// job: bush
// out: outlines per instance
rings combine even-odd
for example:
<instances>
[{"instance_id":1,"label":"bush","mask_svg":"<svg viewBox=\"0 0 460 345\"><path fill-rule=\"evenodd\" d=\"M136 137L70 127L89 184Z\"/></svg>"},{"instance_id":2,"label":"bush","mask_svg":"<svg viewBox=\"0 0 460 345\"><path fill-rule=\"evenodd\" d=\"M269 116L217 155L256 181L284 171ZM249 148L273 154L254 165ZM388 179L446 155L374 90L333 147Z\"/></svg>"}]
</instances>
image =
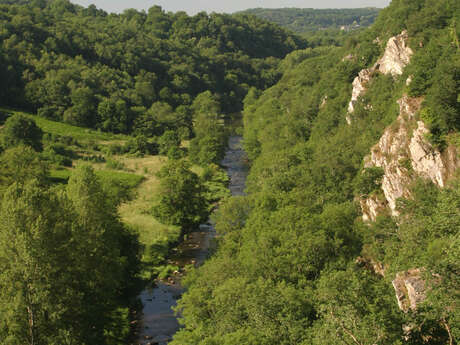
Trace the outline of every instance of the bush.
<instances>
[{"instance_id":1,"label":"bush","mask_svg":"<svg viewBox=\"0 0 460 345\"><path fill-rule=\"evenodd\" d=\"M146 154L155 155L159 153L158 145L154 139L148 139L143 135L139 135L134 138L129 139L125 144L124 151L133 154L139 153L140 154Z\"/></svg>"},{"instance_id":2,"label":"bush","mask_svg":"<svg viewBox=\"0 0 460 345\"><path fill-rule=\"evenodd\" d=\"M43 152L42 157L49 162L57 164L63 166L72 167L72 160L75 156L74 152L67 149L63 144L56 143L47 146Z\"/></svg>"},{"instance_id":3,"label":"bush","mask_svg":"<svg viewBox=\"0 0 460 345\"><path fill-rule=\"evenodd\" d=\"M119 161L112 159L108 158L107 160L106 158L106 166L108 169L119 170L125 170L126 168L125 164Z\"/></svg>"},{"instance_id":4,"label":"bush","mask_svg":"<svg viewBox=\"0 0 460 345\"><path fill-rule=\"evenodd\" d=\"M169 151L173 148L178 148L180 145L180 139L177 132L169 130L164 132L164 134L160 137L158 139L159 153L162 154L168 154Z\"/></svg>"},{"instance_id":5,"label":"bush","mask_svg":"<svg viewBox=\"0 0 460 345\"><path fill-rule=\"evenodd\" d=\"M357 176L355 184L355 190L357 194L362 195L367 195L379 189L382 181L381 180L384 174L384 170L380 167L372 167L370 168L365 168L362 173Z\"/></svg>"},{"instance_id":6,"label":"bush","mask_svg":"<svg viewBox=\"0 0 460 345\"><path fill-rule=\"evenodd\" d=\"M21 144L32 147L36 151L42 151L43 148L41 140L42 140L43 134L42 130L36 125L35 121L21 114L15 114L7 119L2 134L2 144L5 148L9 148L17 146Z\"/></svg>"},{"instance_id":7,"label":"bush","mask_svg":"<svg viewBox=\"0 0 460 345\"><path fill-rule=\"evenodd\" d=\"M167 153L167 157L171 160L178 160L182 158L186 155L186 152L182 149L178 147L171 147Z\"/></svg>"},{"instance_id":8,"label":"bush","mask_svg":"<svg viewBox=\"0 0 460 345\"><path fill-rule=\"evenodd\" d=\"M187 140L191 139L191 132L189 128L187 127L180 127L179 129L178 127L177 133L181 141L183 140Z\"/></svg>"}]
</instances>

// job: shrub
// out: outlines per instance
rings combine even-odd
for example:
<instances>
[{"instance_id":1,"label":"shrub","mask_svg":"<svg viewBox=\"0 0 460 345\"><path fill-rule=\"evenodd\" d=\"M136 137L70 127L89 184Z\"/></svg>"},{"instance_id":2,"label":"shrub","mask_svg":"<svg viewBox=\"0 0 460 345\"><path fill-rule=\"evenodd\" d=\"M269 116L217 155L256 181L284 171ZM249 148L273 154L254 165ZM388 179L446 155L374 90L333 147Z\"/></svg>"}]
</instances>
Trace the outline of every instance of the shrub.
<instances>
[{"instance_id":1,"label":"shrub","mask_svg":"<svg viewBox=\"0 0 460 345\"><path fill-rule=\"evenodd\" d=\"M43 133L41 129L36 125L35 121L23 115L19 114L15 114L7 119L3 131L2 139L2 143L5 148L15 147L21 144L32 147L36 151L40 151L43 149L42 142Z\"/></svg>"}]
</instances>

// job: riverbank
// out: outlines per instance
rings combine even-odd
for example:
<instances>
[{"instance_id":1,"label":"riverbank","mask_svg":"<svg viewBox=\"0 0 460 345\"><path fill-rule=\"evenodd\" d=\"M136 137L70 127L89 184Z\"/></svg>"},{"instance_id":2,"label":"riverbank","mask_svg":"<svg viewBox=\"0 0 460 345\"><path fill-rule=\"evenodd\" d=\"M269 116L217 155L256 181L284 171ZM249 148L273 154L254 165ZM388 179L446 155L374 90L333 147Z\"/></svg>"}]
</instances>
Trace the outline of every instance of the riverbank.
<instances>
[{"instance_id":1,"label":"riverbank","mask_svg":"<svg viewBox=\"0 0 460 345\"><path fill-rule=\"evenodd\" d=\"M155 286L145 289L139 296L143 304L142 317L139 327L138 340L136 344L144 345L151 344L163 345L168 343L180 328L179 322L173 310L183 292L181 284L181 279L191 265L199 266L209 255L215 233L214 229L210 223L200 225L199 229L190 233L178 247L173 250L173 254L168 260L168 264L179 267L176 271L166 279L156 281ZM230 179L228 187L232 195L244 195L246 175L245 156L241 146L241 136L230 136L225 156L221 164L225 169Z\"/></svg>"}]
</instances>

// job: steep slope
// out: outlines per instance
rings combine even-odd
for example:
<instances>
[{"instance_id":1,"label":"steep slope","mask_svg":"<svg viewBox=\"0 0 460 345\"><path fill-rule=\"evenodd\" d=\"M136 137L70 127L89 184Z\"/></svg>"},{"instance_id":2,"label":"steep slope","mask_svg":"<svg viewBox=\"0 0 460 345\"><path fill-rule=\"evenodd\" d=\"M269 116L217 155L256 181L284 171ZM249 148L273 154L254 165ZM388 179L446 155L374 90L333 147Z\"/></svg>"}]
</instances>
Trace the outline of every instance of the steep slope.
<instances>
[{"instance_id":1,"label":"steep slope","mask_svg":"<svg viewBox=\"0 0 460 345\"><path fill-rule=\"evenodd\" d=\"M459 165L458 154L456 146L451 144L441 151L433 146L426 138L429 131L423 121L417 121L416 116L421 107L422 99L409 97L405 94L398 102L400 109L400 114L393 125L387 128L377 144L371 148L371 155L365 158L364 168L378 167L383 169L382 189L385 199L380 201L377 195L361 200L363 219L375 221L380 209L383 213L385 204L390 208L392 215L398 215L397 206L397 199L402 197L407 198L411 197L410 188L417 178L421 177L429 180L439 187L445 187L449 178L453 177Z\"/></svg>"},{"instance_id":2,"label":"steep slope","mask_svg":"<svg viewBox=\"0 0 460 345\"><path fill-rule=\"evenodd\" d=\"M217 230L221 229L218 251L210 261L188 278L189 290L179 304L185 326L175 338L174 344L451 344L460 340L459 288L460 258L460 182L457 174L460 121L459 34L460 3L452 0L394 0L379 16L374 26L342 48L307 49L289 54L280 66L283 76L275 86L263 92L252 89L244 101L244 142L251 164L246 197L232 200L217 214ZM360 73L363 80L355 91L349 123L345 119L353 92L353 81Z\"/></svg>"},{"instance_id":3,"label":"steep slope","mask_svg":"<svg viewBox=\"0 0 460 345\"><path fill-rule=\"evenodd\" d=\"M136 119L148 113L173 114L168 127L191 126L190 106L197 95L210 89L216 94L226 114L242 109L242 100L250 87L265 88L276 82L279 76L275 70L280 59L293 50L306 47L306 41L274 25L251 16L235 16L201 13L193 17L181 12L174 14L165 12L158 6L153 6L148 12L131 9L119 14L109 14L92 6L85 8L73 4L67 0L10 2L0 5L1 42L0 49L0 104L31 109L46 117L105 131L129 133L136 129Z\"/></svg>"},{"instance_id":4,"label":"steep slope","mask_svg":"<svg viewBox=\"0 0 460 345\"><path fill-rule=\"evenodd\" d=\"M373 74L377 72L387 75L389 74L395 77L403 74L404 67L410 62L410 57L412 56L413 52L411 48L407 46L408 36L407 31L403 31L402 33L389 39L386 45L385 51L382 57L370 68L361 70L358 75L353 81L353 86L352 97L348 107L348 114L352 114L354 110L354 104L358 101L358 97L362 96L366 89L366 85L370 80ZM351 125L351 120L349 116L347 118L347 122Z\"/></svg>"}]
</instances>

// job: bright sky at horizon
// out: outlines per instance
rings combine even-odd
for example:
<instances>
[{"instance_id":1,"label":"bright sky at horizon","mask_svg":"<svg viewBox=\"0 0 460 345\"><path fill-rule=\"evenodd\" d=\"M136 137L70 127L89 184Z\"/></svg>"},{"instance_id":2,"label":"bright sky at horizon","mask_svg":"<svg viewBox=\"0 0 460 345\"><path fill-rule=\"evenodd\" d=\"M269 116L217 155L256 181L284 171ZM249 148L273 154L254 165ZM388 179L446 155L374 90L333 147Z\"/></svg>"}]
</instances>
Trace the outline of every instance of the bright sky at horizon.
<instances>
[{"instance_id":1,"label":"bright sky at horizon","mask_svg":"<svg viewBox=\"0 0 460 345\"><path fill-rule=\"evenodd\" d=\"M86 7L92 4L109 12L121 12L128 8L135 8L139 10L147 9L155 5L161 6L164 10L174 12L181 11L185 11L190 14L195 14L201 11L212 12L221 12L230 13L251 8L261 7L266 8L279 8L288 7L311 8L337 8L386 7L392 0L293 0L197 0L97 0L70 0L73 2Z\"/></svg>"}]
</instances>

